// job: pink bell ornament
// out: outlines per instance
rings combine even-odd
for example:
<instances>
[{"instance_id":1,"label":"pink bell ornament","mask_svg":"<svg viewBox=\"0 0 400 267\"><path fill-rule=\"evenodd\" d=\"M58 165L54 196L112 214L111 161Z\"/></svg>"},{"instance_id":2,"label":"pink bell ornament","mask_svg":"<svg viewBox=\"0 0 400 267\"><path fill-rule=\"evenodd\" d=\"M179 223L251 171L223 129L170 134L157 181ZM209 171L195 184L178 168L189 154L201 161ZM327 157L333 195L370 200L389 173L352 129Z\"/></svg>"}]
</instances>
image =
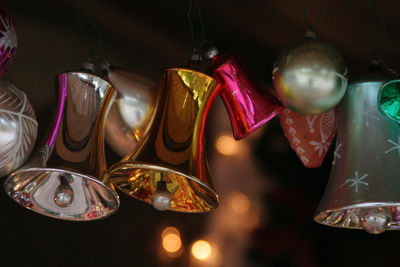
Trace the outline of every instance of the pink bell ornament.
<instances>
[{"instance_id":1,"label":"pink bell ornament","mask_svg":"<svg viewBox=\"0 0 400 267\"><path fill-rule=\"evenodd\" d=\"M13 20L9 12L5 6L0 2L0 77L5 72L13 61L14 57L16 53L17 45L17 36L16 34Z\"/></svg>"},{"instance_id":2,"label":"pink bell ornament","mask_svg":"<svg viewBox=\"0 0 400 267\"><path fill-rule=\"evenodd\" d=\"M266 89L257 84L235 55L230 55L219 57L217 48L213 47L204 55L213 62L211 74L219 83L219 89L221 97L229 114L234 136L238 140L245 137L266 123L280 112L283 108L279 101L272 95L268 93Z\"/></svg>"},{"instance_id":3,"label":"pink bell ornament","mask_svg":"<svg viewBox=\"0 0 400 267\"><path fill-rule=\"evenodd\" d=\"M272 76L274 87L280 101L287 107L298 113L305 114L320 114L328 111L335 107L340 101L344 95L347 87L347 67L342 57L334 48L327 44L316 40L312 32L307 32L304 40L297 44L283 51L276 61L274 65Z\"/></svg>"}]
</instances>

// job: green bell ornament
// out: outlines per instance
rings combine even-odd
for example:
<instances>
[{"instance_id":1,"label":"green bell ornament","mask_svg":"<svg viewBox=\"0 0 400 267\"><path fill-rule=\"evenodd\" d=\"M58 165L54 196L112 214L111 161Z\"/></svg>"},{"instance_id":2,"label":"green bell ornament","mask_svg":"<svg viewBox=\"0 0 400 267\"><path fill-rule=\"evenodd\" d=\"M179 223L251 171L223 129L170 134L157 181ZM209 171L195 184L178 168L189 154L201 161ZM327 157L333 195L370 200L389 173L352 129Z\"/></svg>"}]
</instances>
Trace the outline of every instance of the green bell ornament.
<instances>
[{"instance_id":1,"label":"green bell ornament","mask_svg":"<svg viewBox=\"0 0 400 267\"><path fill-rule=\"evenodd\" d=\"M390 119L394 120L395 122L400 123L400 79L396 79L390 81L383 84L379 91L378 96L378 105L379 109L384 115Z\"/></svg>"},{"instance_id":2,"label":"green bell ornament","mask_svg":"<svg viewBox=\"0 0 400 267\"><path fill-rule=\"evenodd\" d=\"M276 61L274 65L272 76L274 85L274 89L283 105L301 114L321 114L335 107L340 101L344 95L347 87L347 67L341 55L331 46L316 39L315 33L311 31L307 31L303 41L283 51Z\"/></svg>"}]
</instances>

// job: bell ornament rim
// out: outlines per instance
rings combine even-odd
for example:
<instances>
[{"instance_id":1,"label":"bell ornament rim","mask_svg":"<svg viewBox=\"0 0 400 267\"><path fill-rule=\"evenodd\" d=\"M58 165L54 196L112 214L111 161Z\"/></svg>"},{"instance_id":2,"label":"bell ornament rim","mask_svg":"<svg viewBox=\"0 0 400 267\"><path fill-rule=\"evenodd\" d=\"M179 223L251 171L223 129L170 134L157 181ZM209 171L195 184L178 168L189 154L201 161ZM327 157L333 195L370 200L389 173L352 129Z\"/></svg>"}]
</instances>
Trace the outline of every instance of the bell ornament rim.
<instances>
[{"instance_id":1,"label":"bell ornament rim","mask_svg":"<svg viewBox=\"0 0 400 267\"><path fill-rule=\"evenodd\" d=\"M363 202L361 203L355 204L339 208L333 209L318 210L314 215L313 218L314 221L322 225L339 228L356 229L363 230L360 224L356 226L347 225L345 226L341 224L335 223L324 222L325 218L329 217L332 213L337 212L343 212L347 211L356 210L356 215L358 216L359 209L368 208L372 209L377 208L397 207L400 208L400 202ZM387 230L400 230L400 225L394 224L390 224Z\"/></svg>"},{"instance_id":2,"label":"bell ornament rim","mask_svg":"<svg viewBox=\"0 0 400 267\"><path fill-rule=\"evenodd\" d=\"M198 178L186 174L176 169L169 167L165 167L158 165L154 164L150 164L136 161L131 161L129 162L120 162L115 164L109 168L109 174L111 183L120 191L129 196L144 202L151 204L151 202L148 202L133 195L128 193L125 189L121 189L119 185L113 182L113 172L123 169L136 169L141 168L168 172L176 174L185 178L191 180L196 183L201 185L203 187L213 195L215 204L210 209L203 211L176 210L172 208L168 209L170 211L188 213L200 213L209 212L218 207L219 203L219 197L215 190L213 189L203 181Z\"/></svg>"},{"instance_id":3,"label":"bell ornament rim","mask_svg":"<svg viewBox=\"0 0 400 267\"><path fill-rule=\"evenodd\" d=\"M120 206L120 199L118 194L113 190L105 184L96 178L96 177L85 174L80 173L72 170L64 169L53 168L37 167L33 167L24 169L20 170L17 170L9 174L5 180L3 184L4 189L9 197L17 203L23 207L29 210L38 214L57 219L67 221L81 222L90 221L100 220L105 219L113 215L119 210ZM92 218L90 220L84 219L64 217L53 215L49 213L44 213L35 209L33 209L17 201L11 196L11 192L16 192L19 190L13 191L15 190L8 190L7 187L11 179L17 175L22 174L28 172L38 172L36 171L52 172L56 172L79 176L82 179L86 179L96 183L100 185L109 192L114 199L116 205L114 209L105 215Z\"/></svg>"}]
</instances>

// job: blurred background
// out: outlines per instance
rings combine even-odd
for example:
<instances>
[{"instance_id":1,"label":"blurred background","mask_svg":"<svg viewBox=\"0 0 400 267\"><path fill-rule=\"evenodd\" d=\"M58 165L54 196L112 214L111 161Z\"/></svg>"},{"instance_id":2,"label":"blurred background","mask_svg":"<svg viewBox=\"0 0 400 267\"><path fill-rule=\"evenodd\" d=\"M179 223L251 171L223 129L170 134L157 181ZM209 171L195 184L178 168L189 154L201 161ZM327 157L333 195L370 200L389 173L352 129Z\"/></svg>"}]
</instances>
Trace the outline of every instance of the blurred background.
<instances>
[{"instance_id":1,"label":"blurred background","mask_svg":"<svg viewBox=\"0 0 400 267\"><path fill-rule=\"evenodd\" d=\"M234 141L226 111L218 98L207 120L207 152L214 185L220 197L220 207L206 214L186 214L170 212L158 212L149 205L121 194L121 208L115 215L100 221L79 223L56 220L26 210L10 199L4 192L0 193L0 207L2 211L0 248L1 266L227 266L231 267L296 266L397 266L399 232L393 231L374 236L361 231L331 228L313 222L313 215L327 182L332 159L332 148L320 169L306 169L292 150L281 129L279 120L275 119L242 141ZM98 35L92 21L101 31L102 55L114 66L145 71L157 78L165 67L185 66L191 51L191 33L187 18L189 1L177 0L160 1L156 0L44 0L38 1L2 0L14 17L18 39L18 49L15 61L3 78L26 92L36 111L39 123L39 140L48 129L55 106L55 78L57 73L78 69L89 53L98 47ZM273 62L283 49L301 40L304 29L299 1L248 0L200 0L206 38L216 44L222 52L236 51L257 79L270 87ZM309 0L308 16L312 23L317 21L323 3L320 22L315 29L320 40L327 42L341 52L349 67L350 80L365 72L376 49L391 69L399 70L400 22L398 1L372 1L372 8L368 10L368 2L364 0L344 1ZM200 21L193 8L193 21L196 36L200 30ZM108 148L107 153L109 166L120 159ZM77 14L77 3L80 7L80 23Z\"/></svg>"}]
</instances>

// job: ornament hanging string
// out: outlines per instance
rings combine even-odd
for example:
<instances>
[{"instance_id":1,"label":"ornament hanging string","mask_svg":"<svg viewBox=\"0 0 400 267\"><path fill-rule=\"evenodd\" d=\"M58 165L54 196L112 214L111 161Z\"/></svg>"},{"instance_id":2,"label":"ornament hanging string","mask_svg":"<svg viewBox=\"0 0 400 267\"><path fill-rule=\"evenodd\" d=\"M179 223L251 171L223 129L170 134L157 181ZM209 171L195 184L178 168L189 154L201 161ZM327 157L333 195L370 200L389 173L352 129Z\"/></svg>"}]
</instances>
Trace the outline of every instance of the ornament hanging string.
<instances>
[{"instance_id":1,"label":"ornament hanging string","mask_svg":"<svg viewBox=\"0 0 400 267\"><path fill-rule=\"evenodd\" d=\"M101 53L102 47L102 33L99 27L93 22L88 14L87 1L85 0L76 0L76 12L78 20L81 36L82 40L83 40L87 47L88 53L88 59L89 61L93 61L97 59ZM84 10L84 13L85 19L96 31L98 41L97 46L97 50L94 51L90 49L90 45L88 41L81 14L81 3L83 3L82 6Z\"/></svg>"},{"instance_id":2,"label":"ornament hanging string","mask_svg":"<svg viewBox=\"0 0 400 267\"><path fill-rule=\"evenodd\" d=\"M194 52L197 52L198 50L205 41L205 28L204 23L202 18L202 14L200 6L197 0L189 0L189 5L188 10L187 17L189 24L191 33L191 37L192 45ZM196 6L201 29L201 38L199 42L196 42L195 31L194 24L192 18L192 8L193 2Z\"/></svg>"},{"instance_id":3,"label":"ornament hanging string","mask_svg":"<svg viewBox=\"0 0 400 267\"><path fill-rule=\"evenodd\" d=\"M380 65L383 67L393 75L398 78L398 73L392 69L385 63L380 55L381 54L383 53L386 47L387 39L387 27L386 22L384 16L381 17L381 21L383 26L383 38L380 49L378 46L378 48L374 47L373 42L373 33L372 29L373 23L372 0L368 0L368 5L369 21L369 25L367 35L368 33L368 39L373 56L372 60L372 64L376 65Z\"/></svg>"},{"instance_id":4,"label":"ornament hanging string","mask_svg":"<svg viewBox=\"0 0 400 267\"><path fill-rule=\"evenodd\" d=\"M292 0L292 1L294 12L296 15L298 19L304 26L306 30L311 31L313 32L314 30L318 25L320 21L322 15L323 7L323 0L320 0L320 7L319 14L315 23L312 24L309 19L307 13L308 7L309 9L310 0L306 0L305 4L303 1L304 0L298 0L302 13L303 17L303 21L300 17L299 13L297 12L296 1L297 0Z\"/></svg>"}]
</instances>

